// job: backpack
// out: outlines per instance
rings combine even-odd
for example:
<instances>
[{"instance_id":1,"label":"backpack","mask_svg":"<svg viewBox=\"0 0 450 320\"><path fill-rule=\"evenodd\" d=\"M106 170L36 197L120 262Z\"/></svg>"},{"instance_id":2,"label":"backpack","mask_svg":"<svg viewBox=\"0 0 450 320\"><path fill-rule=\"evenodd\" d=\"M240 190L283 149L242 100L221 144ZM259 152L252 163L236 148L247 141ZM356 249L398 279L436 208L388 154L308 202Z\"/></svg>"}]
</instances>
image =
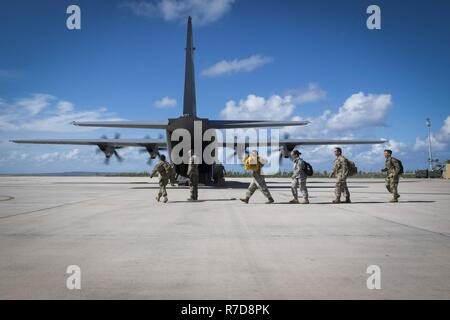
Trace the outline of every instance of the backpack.
<instances>
[{"instance_id":1,"label":"backpack","mask_svg":"<svg viewBox=\"0 0 450 320\"><path fill-rule=\"evenodd\" d=\"M307 176L312 176L314 172L312 167L311 164L305 161L304 160L305 168L304 170Z\"/></svg>"},{"instance_id":2,"label":"backpack","mask_svg":"<svg viewBox=\"0 0 450 320\"><path fill-rule=\"evenodd\" d=\"M165 177L170 177L172 173L172 168L169 163L166 162L159 166L158 166L157 170L160 175L160 176Z\"/></svg>"},{"instance_id":3,"label":"backpack","mask_svg":"<svg viewBox=\"0 0 450 320\"><path fill-rule=\"evenodd\" d=\"M353 161L346 159L347 160L348 172L348 176L352 176L356 174L358 171L356 165Z\"/></svg>"},{"instance_id":4,"label":"backpack","mask_svg":"<svg viewBox=\"0 0 450 320\"><path fill-rule=\"evenodd\" d=\"M393 158L391 158L397 161L399 165L399 175L403 174L404 172L403 164L402 163L399 159Z\"/></svg>"}]
</instances>

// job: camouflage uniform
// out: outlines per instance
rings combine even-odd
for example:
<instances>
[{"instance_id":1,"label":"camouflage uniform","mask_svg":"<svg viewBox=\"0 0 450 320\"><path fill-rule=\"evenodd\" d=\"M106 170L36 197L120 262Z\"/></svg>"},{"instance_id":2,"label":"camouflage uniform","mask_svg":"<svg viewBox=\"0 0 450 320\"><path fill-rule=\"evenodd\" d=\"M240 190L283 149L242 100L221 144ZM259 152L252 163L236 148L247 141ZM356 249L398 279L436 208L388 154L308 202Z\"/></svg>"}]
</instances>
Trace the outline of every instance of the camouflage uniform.
<instances>
[{"instance_id":1,"label":"camouflage uniform","mask_svg":"<svg viewBox=\"0 0 450 320\"><path fill-rule=\"evenodd\" d=\"M157 201L160 201L161 195L164 199L164 202L167 202L167 194L166 187L169 181L169 173L171 172L171 168L170 164L166 161L160 160L155 166L153 170L150 175L151 179L157 172L159 175L159 185L160 187L159 192L157 196Z\"/></svg>"},{"instance_id":2,"label":"camouflage uniform","mask_svg":"<svg viewBox=\"0 0 450 320\"><path fill-rule=\"evenodd\" d=\"M384 171L387 171L386 183L386 187L389 192L393 195L393 200L397 200L400 196L398 193L399 174L400 170L400 165L397 159L394 158L390 156L385 160L385 167Z\"/></svg>"},{"instance_id":3,"label":"camouflage uniform","mask_svg":"<svg viewBox=\"0 0 450 320\"><path fill-rule=\"evenodd\" d=\"M268 203L274 202L273 201L273 199L269 190L266 183L263 175L261 175L261 169L263 165L262 161L261 163L259 156L258 159L259 169L257 170L252 171L253 180L252 181L248 188L247 192L246 193L246 202L248 202L249 198L253 195L255 191L259 188L265 197L269 200Z\"/></svg>"},{"instance_id":4,"label":"camouflage uniform","mask_svg":"<svg viewBox=\"0 0 450 320\"><path fill-rule=\"evenodd\" d=\"M346 180L349 174L348 169L347 159L340 154L334 161L333 170L331 174L332 177L336 177L336 181L335 192L336 200L340 200L342 191L344 193L347 201L350 201L350 193L348 189L347 182Z\"/></svg>"},{"instance_id":5,"label":"camouflage uniform","mask_svg":"<svg viewBox=\"0 0 450 320\"><path fill-rule=\"evenodd\" d=\"M300 157L295 159L294 160L294 165L292 178L291 189L294 199L298 199L298 190L297 190L300 183L300 190L304 199L307 200L308 198L308 191L306 185L307 178L306 171L306 166L304 161Z\"/></svg>"},{"instance_id":6,"label":"camouflage uniform","mask_svg":"<svg viewBox=\"0 0 450 320\"><path fill-rule=\"evenodd\" d=\"M174 186L177 180L177 176L176 169L174 164L170 164L171 168L169 179L171 185Z\"/></svg>"},{"instance_id":7,"label":"camouflage uniform","mask_svg":"<svg viewBox=\"0 0 450 320\"><path fill-rule=\"evenodd\" d=\"M198 200L198 188L199 178L198 163L197 165L196 160L197 156L193 155L189 157L189 162L187 174L189 178L190 194L190 200Z\"/></svg>"},{"instance_id":8,"label":"camouflage uniform","mask_svg":"<svg viewBox=\"0 0 450 320\"><path fill-rule=\"evenodd\" d=\"M214 165L214 175L213 173L214 182L219 186L223 186L225 183L225 179L224 177L226 173L224 166L220 163Z\"/></svg>"}]
</instances>

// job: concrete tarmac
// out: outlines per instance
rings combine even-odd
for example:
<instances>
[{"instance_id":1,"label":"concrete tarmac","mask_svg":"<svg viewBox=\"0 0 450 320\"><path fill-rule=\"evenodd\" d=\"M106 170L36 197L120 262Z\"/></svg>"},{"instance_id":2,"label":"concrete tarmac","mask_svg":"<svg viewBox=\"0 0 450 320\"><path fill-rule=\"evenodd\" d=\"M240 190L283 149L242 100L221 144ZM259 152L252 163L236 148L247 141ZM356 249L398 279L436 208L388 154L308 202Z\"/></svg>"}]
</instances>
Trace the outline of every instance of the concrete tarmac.
<instances>
[{"instance_id":1,"label":"concrete tarmac","mask_svg":"<svg viewBox=\"0 0 450 320\"><path fill-rule=\"evenodd\" d=\"M399 203L387 203L390 198L381 179L350 179L349 185L353 204L329 204L333 197L333 181L328 179L309 179L310 205L291 205L290 179L267 179L276 203L266 206L262 195L258 190L247 206L236 199L244 195L250 179L232 179L231 188L199 188L199 202L187 202L188 188L169 188L169 204L156 203L157 179L121 177L0 177L0 299L450 299L450 181L401 179ZM81 290L69 290L66 286L68 265L78 265L81 269ZM381 289L368 290L367 285L367 268L372 265L380 266Z\"/></svg>"}]
</instances>

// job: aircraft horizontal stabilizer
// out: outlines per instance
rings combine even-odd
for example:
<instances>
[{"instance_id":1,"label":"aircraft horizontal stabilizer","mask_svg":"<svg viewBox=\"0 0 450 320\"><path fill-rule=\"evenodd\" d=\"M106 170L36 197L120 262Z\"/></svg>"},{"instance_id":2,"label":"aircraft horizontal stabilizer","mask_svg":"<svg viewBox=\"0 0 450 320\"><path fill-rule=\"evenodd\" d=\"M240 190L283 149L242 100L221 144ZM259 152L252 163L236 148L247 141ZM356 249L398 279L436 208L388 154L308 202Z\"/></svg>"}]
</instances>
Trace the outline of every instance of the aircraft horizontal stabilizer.
<instances>
[{"instance_id":1,"label":"aircraft horizontal stabilizer","mask_svg":"<svg viewBox=\"0 0 450 320\"><path fill-rule=\"evenodd\" d=\"M247 120L209 120L208 123L211 128L220 129L245 128L269 128L274 127L295 126L302 126L306 125L310 123L309 121L269 121Z\"/></svg>"},{"instance_id":2,"label":"aircraft horizontal stabilizer","mask_svg":"<svg viewBox=\"0 0 450 320\"><path fill-rule=\"evenodd\" d=\"M168 121L158 122L145 122L123 121L107 121L85 122L79 122L75 121L71 123L76 126L97 127L123 128L131 128L154 129L168 129Z\"/></svg>"}]
</instances>

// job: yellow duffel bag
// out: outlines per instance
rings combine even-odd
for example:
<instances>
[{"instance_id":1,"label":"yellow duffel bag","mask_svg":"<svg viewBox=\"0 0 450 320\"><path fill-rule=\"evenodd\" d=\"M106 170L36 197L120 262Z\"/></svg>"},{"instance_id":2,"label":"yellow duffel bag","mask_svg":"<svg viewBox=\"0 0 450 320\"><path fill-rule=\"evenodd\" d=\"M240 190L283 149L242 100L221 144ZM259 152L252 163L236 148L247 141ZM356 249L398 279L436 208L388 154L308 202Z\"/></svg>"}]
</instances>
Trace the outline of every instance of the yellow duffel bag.
<instances>
[{"instance_id":1,"label":"yellow duffel bag","mask_svg":"<svg viewBox=\"0 0 450 320\"><path fill-rule=\"evenodd\" d=\"M251 171L257 171L260 169L260 165L259 160L257 157L249 156L248 157L244 159L244 170Z\"/></svg>"}]
</instances>

